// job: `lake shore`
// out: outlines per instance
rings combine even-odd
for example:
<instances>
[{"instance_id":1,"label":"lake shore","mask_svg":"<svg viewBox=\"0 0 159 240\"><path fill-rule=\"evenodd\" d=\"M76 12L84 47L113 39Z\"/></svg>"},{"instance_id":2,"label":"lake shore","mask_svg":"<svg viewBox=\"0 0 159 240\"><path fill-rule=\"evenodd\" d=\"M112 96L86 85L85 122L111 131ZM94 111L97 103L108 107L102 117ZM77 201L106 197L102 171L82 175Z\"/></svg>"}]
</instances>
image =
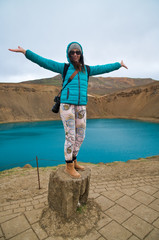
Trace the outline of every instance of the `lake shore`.
<instances>
[{"instance_id":1,"label":"lake shore","mask_svg":"<svg viewBox=\"0 0 159 240\"><path fill-rule=\"evenodd\" d=\"M122 119L133 120L146 122L159 123L159 119L157 118L148 118L138 117L116 116L117 117L112 116L102 117L102 118L99 116L95 116L91 118L87 118L87 120L90 119ZM27 119L22 120L10 121L0 122L0 124L7 124L22 123L29 123L50 121L60 121L61 119L60 117L56 119L47 119L49 118L44 119L40 120L42 119L26 120Z\"/></svg>"}]
</instances>

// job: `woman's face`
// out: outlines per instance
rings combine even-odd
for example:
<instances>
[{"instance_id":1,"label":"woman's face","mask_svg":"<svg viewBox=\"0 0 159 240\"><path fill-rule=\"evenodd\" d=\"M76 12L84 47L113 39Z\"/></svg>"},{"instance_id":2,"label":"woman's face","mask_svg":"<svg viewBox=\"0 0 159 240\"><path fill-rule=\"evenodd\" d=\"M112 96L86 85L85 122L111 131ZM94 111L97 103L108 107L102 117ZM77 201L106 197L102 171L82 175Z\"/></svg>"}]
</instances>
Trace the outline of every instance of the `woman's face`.
<instances>
[{"instance_id":1,"label":"woman's face","mask_svg":"<svg viewBox=\"0 0 159 240\"><path fill-rule=\"evenodd\" d=\"M77 49L72 49L70 52L71 57L73 62L79 62L81 54L81 52Z\"/></svg>"}]
</instances>

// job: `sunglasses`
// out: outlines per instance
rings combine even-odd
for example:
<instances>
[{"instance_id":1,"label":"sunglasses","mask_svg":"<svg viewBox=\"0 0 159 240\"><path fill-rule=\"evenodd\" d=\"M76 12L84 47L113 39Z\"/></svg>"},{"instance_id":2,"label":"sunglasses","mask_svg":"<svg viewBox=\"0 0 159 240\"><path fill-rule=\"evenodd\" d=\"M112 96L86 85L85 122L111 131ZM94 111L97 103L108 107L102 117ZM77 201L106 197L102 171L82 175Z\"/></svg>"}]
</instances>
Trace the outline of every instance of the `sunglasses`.
<instances>
[{"instance_id":1,"label":"sunglasses","mask_svg":"<svg viewBox=\"0 0 159 240\"><path fill-rule=\"evenodd\" d=\"M74 55L76 52L77 55L81 55L81 52L79 51L75 51L71 50L70 53L70 55Z\"/></svg>"}]
</instances>

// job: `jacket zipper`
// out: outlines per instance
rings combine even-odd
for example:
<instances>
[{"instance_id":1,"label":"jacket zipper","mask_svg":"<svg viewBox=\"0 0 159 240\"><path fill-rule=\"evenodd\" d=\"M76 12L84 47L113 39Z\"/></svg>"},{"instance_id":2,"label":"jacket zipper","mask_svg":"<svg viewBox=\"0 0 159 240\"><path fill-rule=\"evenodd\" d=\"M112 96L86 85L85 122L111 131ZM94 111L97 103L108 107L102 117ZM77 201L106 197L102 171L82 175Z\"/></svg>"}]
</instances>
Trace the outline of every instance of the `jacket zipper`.
<instances>
[{"instance_id":1,"label":"jacket zipper","mask_svg":"<svg viewBox=\"0 0 159 240\"><path fill-rule=\"evenodd\" d=\"M67 88L67 100L69 96L69 88Z\"/></svg>"},{"instance_id":2,"label":"jacket zipper","mask_svg":"<svg viewBox=\"0 0 159 240\"><path fill-rule=\"evenodd\" d=\"M79 72L78 75L78 81L79 89L79 93L78 104L79 106L80 98L80 81Z\"/></svg>"}]
</instances>

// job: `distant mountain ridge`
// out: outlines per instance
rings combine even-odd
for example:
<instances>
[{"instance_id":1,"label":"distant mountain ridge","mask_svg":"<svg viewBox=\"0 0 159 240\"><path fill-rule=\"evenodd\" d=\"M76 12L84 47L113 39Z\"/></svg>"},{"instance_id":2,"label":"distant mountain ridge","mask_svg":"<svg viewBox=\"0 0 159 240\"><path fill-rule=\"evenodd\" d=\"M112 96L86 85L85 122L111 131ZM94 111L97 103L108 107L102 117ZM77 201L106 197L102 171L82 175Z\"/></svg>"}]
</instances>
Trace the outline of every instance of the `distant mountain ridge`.
<instances>
[{"instance_id":1,"label":"distant mountain ridge","mask_svg":"<svg viewBox=\"0 0 159 240\"><path fill-rule=\"evenodd\" d=\"M91 77L89 78L88 89L88 93L92 95L103 95L115 92L115 91L122 90L132 87L136 86L140 86L151 83L157 81L150 78L136 78L118 77ZM49 85L62 87L62 79L61 75L57 75L57 76L50 78L40 79L22 82L22 83L31 84L36 84Z\"/></svg>"}]
</instances>

